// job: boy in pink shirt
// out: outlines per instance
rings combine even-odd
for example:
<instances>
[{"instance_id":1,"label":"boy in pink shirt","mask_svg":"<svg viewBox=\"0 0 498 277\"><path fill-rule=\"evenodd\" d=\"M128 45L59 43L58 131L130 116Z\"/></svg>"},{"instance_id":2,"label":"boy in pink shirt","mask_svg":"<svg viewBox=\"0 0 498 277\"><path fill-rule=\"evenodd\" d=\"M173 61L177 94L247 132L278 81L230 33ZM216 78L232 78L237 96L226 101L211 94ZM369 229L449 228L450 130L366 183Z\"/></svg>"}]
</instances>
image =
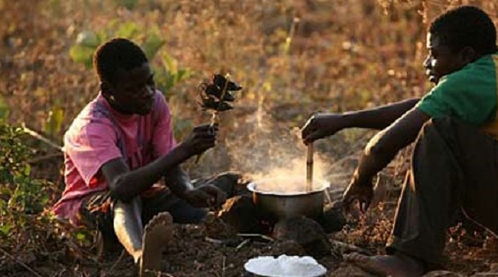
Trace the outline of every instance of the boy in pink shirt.
<instances>
[{"instance_id":1,"label":"boy in pink shirt","mask_svg":"<svg viewBox=\"0 0 498 277\"><path fill-rule=\"evenodd\" d=\"M194 188L187 175L179 166L184 161L214 146L217 133L217 126L202 125L194 128L190 135L181 143L177 145L173 136L170 113L164 97L154 86L153 74L142 50L131 41L124 39L114 39L99 47L94 56L94 65L100 80L100 94L86 106L74 120L64 137L65 169L66 188L61 198L54 206L54 212L58 217L68 219L75 225L84 224L97 227L105 236L114 234L139 266L141 276L148 270L159 270L162 247L171 236L171 222L188 223L199 223L206 213L204 207L222 204L237 181L237 176L221 176L205 185ZM150 220L149 226L142 227ZM168 186L161 185L161 180Z\"/></svg>"}]
</instances>

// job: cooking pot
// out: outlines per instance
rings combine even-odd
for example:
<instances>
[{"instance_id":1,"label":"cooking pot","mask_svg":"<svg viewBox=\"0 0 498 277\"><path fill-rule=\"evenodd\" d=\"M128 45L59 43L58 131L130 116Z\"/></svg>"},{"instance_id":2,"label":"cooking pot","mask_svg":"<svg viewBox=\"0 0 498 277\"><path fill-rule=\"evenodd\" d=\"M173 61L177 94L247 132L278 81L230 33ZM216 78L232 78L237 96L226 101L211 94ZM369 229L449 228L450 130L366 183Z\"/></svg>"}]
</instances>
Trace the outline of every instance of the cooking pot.
<instances>
[{"instance_id":1,"label":"cooking pot","mask_svg":"<svg viewBox=\"0 0 498 277\"><path fill-rule=\"evenodd\" d=\"M247 187L252 193L253 204L264 214L278 220L282 219L295 217L303 215L314 219L323 213L324 190L329 186L326 182L322 182L315 184L313 189L309 192L304 191L286 192L263 191L258 188L258 184L269 182L272 182L272 179L268 179L257 182L252 182L247 185Z\"/></svg>"}]
</instances>

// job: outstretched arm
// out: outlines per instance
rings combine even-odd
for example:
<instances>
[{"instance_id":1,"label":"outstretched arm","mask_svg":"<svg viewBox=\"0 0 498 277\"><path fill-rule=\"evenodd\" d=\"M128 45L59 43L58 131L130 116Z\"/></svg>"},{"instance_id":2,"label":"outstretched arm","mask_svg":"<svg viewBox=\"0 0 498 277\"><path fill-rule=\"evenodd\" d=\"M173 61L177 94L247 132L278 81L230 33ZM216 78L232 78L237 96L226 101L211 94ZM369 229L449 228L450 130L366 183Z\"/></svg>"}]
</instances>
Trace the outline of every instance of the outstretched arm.
<instances>
[{"instance_id":1,"label":"outstretched arm","mask_svg":"<svg viewBox=\"0 0 498 277\"><path fill-rule=\"evenodd\" d=\"M349 207L354 200L359 200L361 210L365 211L370 203L372 195L372 178L391 161L400 150L415 140L424 123L430 119L428 115L416 108L413 108L388 127L374 136L369 142L365 148L359 164L354 173L351 181L345 192L343 201L346 207Z\"/></svg>"},{"instance_id":2,"label":"outstretched arm","mask_svg":"<svg viewBox=\"0 0 498 277\"><path fill-rule=\"evenodd\" d=\"M102 166L101 170L109 186L110 191L115 198L124 201L128 201L137 195L149 188L169 171L174 170L184 161L190 157L201 153L215 145L217 126L212 127L206 124L194 128L188 138L167 154L144 166L133 170L130 170L124 160L120 158L109 161Z\"/></svg>"},{"instance_id":3,"label":"outstretched arm","mask_svg":"<svg viewBox=\"0 0 498 277\"><path fill-rule=\"evenodd\" d=\"M353 127L377 129L384 129L408 111L414 107L419 100L419 98L414 98L378 107L370 109L344 113L341 114L327 113L316 114L310 118L302 129L302 137L305 144L307 144L324 137L332 135L343 129Z\"/></svg>"},{"instance_id":4,"label":"outstretched arm","mask_svg":"<svg viewBox=\"0 0 498 277\"><path fill-rule=\"evenodd\" d=\"M115 159L108 162L102 166L101 170L108 183L112 195L116 198L125 202L130 200L137 195L149 188L163 176L164 172L172 169L185 160L190 156L183 147L179 146L174 149L166 155L145 166L131 171L128 166L122 158Z\"/></svg>"}]
</instances>

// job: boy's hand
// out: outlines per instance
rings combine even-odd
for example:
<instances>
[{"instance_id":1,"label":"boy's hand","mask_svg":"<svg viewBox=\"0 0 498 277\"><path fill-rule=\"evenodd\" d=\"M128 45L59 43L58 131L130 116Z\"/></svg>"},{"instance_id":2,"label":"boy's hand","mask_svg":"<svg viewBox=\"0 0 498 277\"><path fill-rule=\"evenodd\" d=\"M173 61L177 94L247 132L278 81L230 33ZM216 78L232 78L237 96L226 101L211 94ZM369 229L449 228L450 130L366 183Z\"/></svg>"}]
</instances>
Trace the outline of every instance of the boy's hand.
<instances>
[{"instance_id":1,"label":"boy's hand","mask_svg":"<svg viewBox=\"0 0 498 277\"><path fill-rule=\"evenodd\" d=\"M335 134L337 132L346 127L345 123L345 119L343 115L339 114L322 113L318 113L312 116L311 116L303 127L301 131L303 141L306 145L318 139Z\"/></svg>"},{"instance_id":2,"label":"boy's hand","mask_svg":"<svg viewBox=\"0 0 498 277\"><path fill-rule=\"evenodd\" d=\"M211 127L208 123L207 124L194 127L192 131L183 142L182 145L185 149L189 157L192 156L197 155L202 153L208 149L214 147L216 143L216 138L218 130L218 123Z\"/></svg>"},{"instance_id":3,"label":"boy's hand","mask_svg":"<svg viewBox=\"0 0 498 277\"><path fill-rule=\"evenodd\" d=\"M212 185L205 185L200 187L196 188L185 193L184 198L190 204L195 207L218 207L222 205L226 200L226 195L223 191L216 187Z\"/></svg>"},{"instance_id":4,"label":"boy's hand","mask_svg":"<svg viewBox=\"0 0 498 277\"><path fill-rule=\"evenodd\" d=\"M342 199L343 206L346 212L350 213L355 203L358 203L359 209L362 213L365 213L369 206L373 197L373 191L372 184L371 180L363 181L359 181L354 176L353 179L348 186L345 191L343 195L343 201Z\"/></svg>"}]
</instances>

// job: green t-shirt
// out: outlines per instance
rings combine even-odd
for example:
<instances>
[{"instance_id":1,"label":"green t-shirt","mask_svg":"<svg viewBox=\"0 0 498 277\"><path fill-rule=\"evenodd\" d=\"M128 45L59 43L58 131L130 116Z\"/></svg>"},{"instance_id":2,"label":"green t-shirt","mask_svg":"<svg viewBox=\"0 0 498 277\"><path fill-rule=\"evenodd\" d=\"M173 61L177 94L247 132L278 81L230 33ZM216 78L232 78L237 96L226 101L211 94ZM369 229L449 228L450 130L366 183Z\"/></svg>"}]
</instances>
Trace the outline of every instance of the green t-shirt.
<instances>
[{"instance_id":1,"label":"green t-shirt","mask_svg":"<svg viewBox=\"0 0 498 277\"><path fill-rule=\"evenodd\" d=\"M442 77L437 85L419 101L416 107L433 118L448 116L459 119L466 123L478 126L494 120L497 106L497 76L498 52L493 55L487 55L480 58L474 62L469 64L457 71Z\"/></svg>"}]
</instances>

